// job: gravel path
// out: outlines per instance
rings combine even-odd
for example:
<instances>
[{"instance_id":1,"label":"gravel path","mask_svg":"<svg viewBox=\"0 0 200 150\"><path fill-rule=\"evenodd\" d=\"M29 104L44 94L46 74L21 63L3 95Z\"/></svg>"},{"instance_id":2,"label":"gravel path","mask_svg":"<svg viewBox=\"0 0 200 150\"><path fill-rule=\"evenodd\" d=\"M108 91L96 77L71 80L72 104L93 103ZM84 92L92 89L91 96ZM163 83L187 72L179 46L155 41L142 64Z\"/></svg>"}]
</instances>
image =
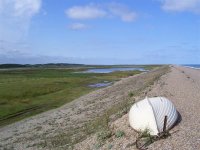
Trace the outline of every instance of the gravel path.
<instances>
[{"instance_id":1,"label":"gravel path","mask_svg":"<svg viewBox=\"0 0 200 150\"><path fill-rule=\"evenodd\" d=\"M174 104L181 115L182 119L180 123L175 127L171 131L173 135L165 140L160 141L156 142L149 147L151 149L164 149L168 150L172 149L179 150L200 150L200 70L190 69L192 68L180 67L176 66L172 68L172 72L168 74L162 79L158 85L156 85L150 95L163 95L171 99Z\"/></svg>"},{"instance_id":2,"label":"gravel path","mask_svg":"<svg viewBox=\"0 0 200 150\"><path fill-rule=\"evenodd\" d=\"M200 70L197 70L189 68L177 66L172 66L170 72L163 76L159 81L155 83L151 89L147 94L149 97L160 96L164 96L171 100L174 104L181 115L182 119L174 128L170 130L171 135L167 139L159 140L148 146L148 149L153 150L200 150ZM136 149L134 142L135 142L137 134L129 125L128 118L127 114L121 118L115 121L111 125L111 129L114 134L119 130L124 132L125 136L118 138L114 136L108 139L100 149L101 150L105 150L109 149L116 150L132 150ZM75 150L84 149L94 149L98 142L96 139L96 135L92 135L92 136L80 143L75 146ZM144 98L141 94L140 100Z\"/></svg>"}]
</instances>

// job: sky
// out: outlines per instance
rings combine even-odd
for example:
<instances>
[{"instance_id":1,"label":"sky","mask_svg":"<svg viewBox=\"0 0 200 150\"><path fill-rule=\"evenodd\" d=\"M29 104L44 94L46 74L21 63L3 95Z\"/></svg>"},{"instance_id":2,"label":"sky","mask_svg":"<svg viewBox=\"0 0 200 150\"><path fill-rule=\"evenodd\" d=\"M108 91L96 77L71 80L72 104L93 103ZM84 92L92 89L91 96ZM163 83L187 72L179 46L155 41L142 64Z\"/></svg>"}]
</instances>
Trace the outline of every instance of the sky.
<instances>
[{"instance_id":1,"label":"sky","mask_svg":"<svg viewBox=\"0 0 200 150\"><path fill-rule=\"evenodd\" d=\"M0 63L15 63L26 64L49 63L72 63L95 64L196 64L200 63L200 0L108 0L24 0L0 0Z\"/></svg>"}]
</instances>

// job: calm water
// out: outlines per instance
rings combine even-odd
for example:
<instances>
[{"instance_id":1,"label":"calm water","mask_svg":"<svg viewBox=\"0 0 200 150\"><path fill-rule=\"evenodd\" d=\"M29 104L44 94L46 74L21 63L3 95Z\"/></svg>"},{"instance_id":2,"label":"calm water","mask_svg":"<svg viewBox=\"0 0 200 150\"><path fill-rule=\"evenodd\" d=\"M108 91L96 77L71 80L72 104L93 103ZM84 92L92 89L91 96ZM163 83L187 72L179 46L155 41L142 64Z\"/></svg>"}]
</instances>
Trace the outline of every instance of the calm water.
<instances>
[{"instance_id":1,"label":"calm water","mask_svg":"<svg viewBox=\"0 0 200 150\"><path fill-rule=\"evenodd\" d=\"M182 66L184 66L193 68L200 69L200 64L189 64L185 65Z\"/></svg>"},{"instance_id":2,"label":"calm water","mask_svg":"<svg viewBox=\"0 0 200 150\"><path fill-rule=\"evenodd\" d=\"M105 81L102 83L97 83L88 85L89 87L96 88L104 87L108 86L112 84L112 82Z\"/></svg>"},{"instance_id":3,"label":"calm water","mask_svg":"<svg viewBox=\"0 0 200 150\"><path fill-rule=\"evenodd\" d=\"M109 73L117 71L132 71L136 70L143 71L147 71L143 68L105 68L101 69L89 69L86 71L84 72L87 73Z\"/></svg>"}]
</instances>

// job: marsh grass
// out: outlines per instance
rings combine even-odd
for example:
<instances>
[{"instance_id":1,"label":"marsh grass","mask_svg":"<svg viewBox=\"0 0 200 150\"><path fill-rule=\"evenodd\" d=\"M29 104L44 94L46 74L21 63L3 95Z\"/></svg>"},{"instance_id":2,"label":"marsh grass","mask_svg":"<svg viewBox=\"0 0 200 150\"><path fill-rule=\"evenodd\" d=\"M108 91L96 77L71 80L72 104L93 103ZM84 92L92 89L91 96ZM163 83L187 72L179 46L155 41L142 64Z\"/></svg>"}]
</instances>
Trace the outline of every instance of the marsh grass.
<instances>
[{"instance_id":1,"label":"marsh grass","mask_svg":"<svg viewBox=\"0 0 200 150\"><path fill-rule=\"evenodd\" d=\"M115 72L107 74L85 73L80 73L85 69L46 69L35 68L31 69L11 70L0 71L0 125L5 125L27 117L55 108L72 101L77 98L95 89L88 87L88 83L89 84L97 83L105 81L111 81L111 82L119 80L124 77L128 77L131 73L132 75L140 73L139 71Z\"/></svg>"}]
</instances>

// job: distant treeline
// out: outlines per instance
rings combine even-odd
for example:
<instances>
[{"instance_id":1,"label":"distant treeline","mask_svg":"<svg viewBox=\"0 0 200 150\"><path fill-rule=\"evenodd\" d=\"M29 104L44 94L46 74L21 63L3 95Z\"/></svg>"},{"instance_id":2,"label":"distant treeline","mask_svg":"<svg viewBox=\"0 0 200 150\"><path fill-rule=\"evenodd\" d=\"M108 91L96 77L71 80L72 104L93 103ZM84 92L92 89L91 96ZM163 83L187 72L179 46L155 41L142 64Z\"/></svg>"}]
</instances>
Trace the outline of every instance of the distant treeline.
<instances>
[{"instance_id":1,"label":"distant treeline","mask_svg":"<svg viewBox=\"0 0 200 150\"><path fill-rule=\"evenodd\" d=\"M46 68L50 67L48 68L55 67L78 67L87 66L83 64L76 64L60 63L49 63L47 64L0 64L0 69L16 68L33 68L37 67L35 68L42 67Z\"/></svg>"},{"instance_id":2,"label":"distant treeline","mask_svg":"<svg viewBox=\"0 0 200 150\"><path fill-rule=\"evenodd\" d=\"M147 70L152 68L162 66L160 65L94 65L78 64L61 63L50 63L46 64L0 64L0 69L10 69L15 68L13 69L18 68L73 68L77 67L82 68L111 68L115 67L116 68L120 67L124 67L128 68L126 67L142 68L147 69Z\"/></svg>"}]
</instances>

